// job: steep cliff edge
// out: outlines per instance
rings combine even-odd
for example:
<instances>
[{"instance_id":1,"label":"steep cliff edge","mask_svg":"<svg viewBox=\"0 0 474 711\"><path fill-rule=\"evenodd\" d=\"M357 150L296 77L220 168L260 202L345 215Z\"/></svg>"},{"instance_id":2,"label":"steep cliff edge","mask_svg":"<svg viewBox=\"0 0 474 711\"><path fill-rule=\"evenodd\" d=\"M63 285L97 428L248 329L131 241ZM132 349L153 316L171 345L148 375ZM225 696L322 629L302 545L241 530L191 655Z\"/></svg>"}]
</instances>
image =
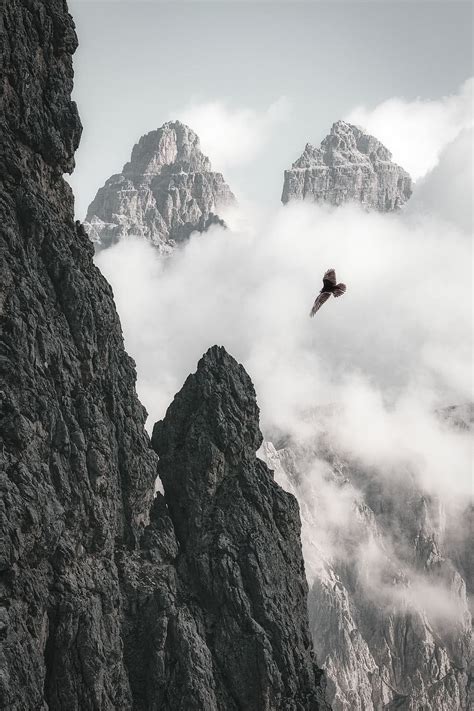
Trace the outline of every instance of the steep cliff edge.
<instances>
[{"instance_id":1,"label":"steep cliff edge","mask_svg":"<svg viewBox=\"0 0 474 711\"><path fill-rule=\"evenodd\" d=\"M397 209L407 201L411 194L411 178L404 169L392 162L390 151L374 137L365 133L359 128L343 121L334 123L329 134L317 148L308 143L299 159L293 163L292 168L285 171L282 202L305 199L337 205L353 201L361 204L366 208L385 212Z\"/></svg>"},{"instance_id":2,"label":"steep cliff edge","mask_svg":"<svg viewBox=\"0 0 474 711\"><path fill-rule=\"evenodd\" d=\"M71 57L77 43L72 21L62 0L11 0L2 11L2 85L0 193L1 254L0 263L1 342L0 447L1 505L2 665L0 707L14 709L69 708L126 708L130 703L129 685L122 660L121 599L114 557L116 545L133 545L149 515L157 460L144 431L145 411L136 398L134 363L125 352L111 288L93 264L93 246L73 218L73 196L61 173L72 170L81 127L76 107L70 98L73 75Z\"/></svg>"},{"instance_id":3,"label":"steep cliff edge","mask_svg":"<svg viewBox=\"0 0 474 711\"><path fill-rule=\"evenodd\" d=\"M165 254L171 252L175 245L186 240L193 231L203 232L212 224L224 224L218 214L219 210L233 204L235 199L221 174L212 171L210 160L201 151L198 136L186 125L178 121L164 123L162 127L143 136L133 148L130 161L123 168L121 173L111 176L97 194L88 209L85 225L91 239L98 249L108 247L128 235L143 237Z\"/></svg>"},{"instance_id":4,"label":"steep cliff edge","mask_svg":"<svg viewBox=\"0 0 474 711\"><path fill-rule=\"evenodd\" d=\"M161 457L160 468L167 496L152 497L158 462L144 429L145 413L135 394L135 366L125 351L111 289L93 263L93 247L84 230L73 219L73 195L61 175L72 168L82 126L70 96L73 75L71 57L76 47L74 26L63 0L11 0L2 15L2 55L3 65L0 167L0 319L0 379L0 502L2 543L0 561L0 706L15 711L43 710L74 711L126 709L206 711L325 708L320 673L313 661L306 609L307 592L299 539L299 519L296 501L276 487L267 468L254 457L260 438L255 394L247 374L223 350L211 349L155 431L154 444Z\"/></svg>"}]
</instances>

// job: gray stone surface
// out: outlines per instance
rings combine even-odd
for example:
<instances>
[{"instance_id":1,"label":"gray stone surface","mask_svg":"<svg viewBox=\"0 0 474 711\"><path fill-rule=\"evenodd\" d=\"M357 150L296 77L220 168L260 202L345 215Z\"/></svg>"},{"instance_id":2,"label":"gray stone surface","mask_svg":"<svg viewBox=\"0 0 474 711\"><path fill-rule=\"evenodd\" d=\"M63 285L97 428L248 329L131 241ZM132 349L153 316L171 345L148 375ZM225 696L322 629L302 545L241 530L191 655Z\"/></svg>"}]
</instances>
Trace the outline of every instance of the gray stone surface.
<instances>
[{"instance_id":1,"label":"gray stone surface","mask_svg":"<svg viewBox=\"0 0 474 711\"><path fill-rule=\"evenodd\" d=\"M72 55L77 45L74 27L63 0L11 0L2 12L3 111L0 117L0 379L0 707L13 711L69 711L108 710L215 711L241 708L242 694L248 709L285 709L323 709L321 674L314 664L306 611L307 589L300 549L298 504L275 485L268 471L251 450L259 442L258 415L252 384L237 363L222 351L211 350L172 407L156 439L167 496L152 497L159 463L144 429L145 413L135 394L135 365L125 351L111 288L93 264L93 245L73 216L73 195L61 174L72 169L81 127L72 94ZM173 471L183 486L183 496L174 501ZM187 540L183 520L193 526L194 541ZM189 397L197 386L199 402Z\"/></svg>"},{"instance_id":2,"label":"gray stone surface","mask_svg":"<svg viewBox=\"0 0 474 711\"><path fill-rule=\"evenodd\" d=\"M366 208L385 212L397 209L407 201L411 194L411 178L404 169L392 162L390 153L376 138L365 133L357 127L342 121L333 124L330 134L322 141L321 146L317 148L308 143L303 153L290 170L285 170L282 202L287 203L291 200L307 200L338 205L349 202L361 203Z\"/></svg>"},{"instance_id":3,"label":"gray stone surface","mask_svg":"<svg viewBox=\"0 0 474 711\"><path fill-rule=\"evenodd\" d=\"M87 212L85 227L97 248L107 247L128 235L143 237L165 254L171 252L175 245L186 240L193 231L204 232L211 224L224 224L218 214L219 210L233 204L235 198L220 173L213 172L210 161L201 151L198 137L191 129L179 121L165 123L162 127L143 136L133 148L130 162L125 165L121 173L112 176L98 192Z\"/></svg>"}]
</instances>

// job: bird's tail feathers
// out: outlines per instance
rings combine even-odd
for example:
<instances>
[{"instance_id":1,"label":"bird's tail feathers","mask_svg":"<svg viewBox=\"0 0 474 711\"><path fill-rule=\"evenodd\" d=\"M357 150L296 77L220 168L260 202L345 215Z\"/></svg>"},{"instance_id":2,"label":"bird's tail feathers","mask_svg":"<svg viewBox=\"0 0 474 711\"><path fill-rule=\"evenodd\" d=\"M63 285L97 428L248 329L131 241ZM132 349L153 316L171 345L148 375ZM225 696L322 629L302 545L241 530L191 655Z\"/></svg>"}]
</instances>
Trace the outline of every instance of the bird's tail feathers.
<instances>
[{"instance_id":1,"label":"bird's tail feathers","mask_svg":"<svg viewBox=\"0 0 474 711\"><path fill-rule=\"evenodd\" d=\"M341 283L337 284L334 291L333 290L334 297L338 297L342 295L346 292L347 287L344 283Z\"/></svg>"}]
</instances>

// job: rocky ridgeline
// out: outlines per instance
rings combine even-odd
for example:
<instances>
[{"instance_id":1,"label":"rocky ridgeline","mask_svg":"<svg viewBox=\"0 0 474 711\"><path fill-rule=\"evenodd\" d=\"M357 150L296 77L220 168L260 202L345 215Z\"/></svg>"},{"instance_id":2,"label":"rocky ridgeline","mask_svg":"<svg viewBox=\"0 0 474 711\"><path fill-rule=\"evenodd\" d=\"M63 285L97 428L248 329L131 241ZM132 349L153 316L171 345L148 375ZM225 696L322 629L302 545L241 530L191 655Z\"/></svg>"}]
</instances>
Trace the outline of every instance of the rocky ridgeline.
<instances>
[{"instance_id":1,"label":"rocky ridgeline","mask_svg":"<svg viewBox=\"0 0 474 711\"><path fill-rule=\"evenodd\" d=\"M10 0L2 14L3 62L0 169L1 258L0 263L1 344L0 441L1 530L0 583L0 707L13 710L110 711L118 709L203 711L285 709L290 711L323 709L321 673L314 663L306 610L307 590L301 553L299 516L296 501L275 484L268 468L254 456L261 439L254 389L244 370L221 349L210 349L175 400L163 422L155 427L152 449L144 429L145 413L135 394L135 365L125 351L111 288L93 264L93 246L73 215L73 194L61 174L72 169L82 126L72 100L72 55L77 45L74 27L63 0ZM158 466L166 494L152 498Z\"/></svg>"},{"instance_id":2,"label":"rocky ridgeline","mask_svg":"<svg viewBox=\"0 0 474 711\"><path fill-rule=\"evenodd\" d=\"M299 498L303 525L303 548L309 585L309 617L316 653L327 674L327 697L335 711L377 711L384 709L439 711L467 711L470 707L470 666L472 654L471 616L467 599L473 594L473 563L469 532L472 528L473 510L468 501L456 520L449 516L442 501L423 492L409 472L395 475L362 469L359 464L342 458L323 436L311 447L288 442L277 450L270 442L265 442L259 454L274 471L276 480ZM318 471L325 464L327 472L323 483L341 503L332 520L321 526L319 519L325 512L314 479L314 460L319 460ZM450 408L450 414L465 422L466 408ZM315 494L311 501L306 494L312 485Z\"/></svg>"},{"instance_id":3,"label":"rocky ridgeline","mask_svg":"<svg viewBox=\"0 0 474 711\"><path fill-rule=\"evenodd\" d=\"M329 203L336 206L349 202L361 203L365 208L385 212L397 209L408 200L412 192L410 176L404 169L392 162L390 152L374 137L364 133L361 129L343 121L339 121L333 124L330 134L322 141L321 146L317 148L308 143L303 153L290 170L285 170L282 202L287 203L291 200L307 200Z\"/></svg>"},{"instance_id":4,"label":"rocky ridgeline","mask_svg":"<svg viewBox=\"0 0 474 711\"><path fill-rule=\"evenodd\" d=\"M177 243L185 241L193 231L203 232L213 224L224 224L218 214L219 210L233 204L235 198L221 174L213 171L209 160L201 151L198 137L191 129L179 121L165 123L162 127L143 136L133 148L131 158L120 174L113 175L97 193L87 212L85 227L91 239L98 248L108 247L128 235L143 237L165 254L171 252Z\"/></svg>"}]
</instances>

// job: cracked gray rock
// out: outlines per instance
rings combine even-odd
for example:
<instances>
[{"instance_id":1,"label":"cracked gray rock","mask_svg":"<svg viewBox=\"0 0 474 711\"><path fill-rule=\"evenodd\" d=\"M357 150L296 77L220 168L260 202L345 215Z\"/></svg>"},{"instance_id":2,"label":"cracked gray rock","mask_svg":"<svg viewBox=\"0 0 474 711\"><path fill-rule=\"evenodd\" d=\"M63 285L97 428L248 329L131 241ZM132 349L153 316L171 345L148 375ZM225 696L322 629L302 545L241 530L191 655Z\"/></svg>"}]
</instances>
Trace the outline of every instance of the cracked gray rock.
<instances>
[{"instance_id":1,"label":"cracked gray rock","mask_svg":"<svg viewBox=\"0 0 474 711\"><path fill-rule=\"evenodd\" d=\"M349 202L355 202L370 210L386 212L399 208L408 200L412 192L410 175L403 169L391 161L391 154L383 144L374 137L364 133L361 129L343 121L334 123L329 134L317 148L308 143L299 159L293 163L292 168L285 171L281 202L287 203L291 200L307 200L331 204L337 206Z\"/></svg>"},{"instance_id":2,"label":"cracked gray rock","mask_svg":"<svg viewBox=\"0 0 474 711\"><path fill-rule=\"evenodd\" d=\"M186 240L193 231L203 232L214 224L225 225L218 212L236 202L221 173L213 172L210 161L201 151L198 137L189 127L178 121L166 123L158 129L143 136L133 148L130 161L123 168L122 173L111 176L99 191L89 207L84 225L97 249L105 248L119 241L128 235L142 237L159 249L162 254L169 254L176 245Z\"/></svg>"}]
</instances>

